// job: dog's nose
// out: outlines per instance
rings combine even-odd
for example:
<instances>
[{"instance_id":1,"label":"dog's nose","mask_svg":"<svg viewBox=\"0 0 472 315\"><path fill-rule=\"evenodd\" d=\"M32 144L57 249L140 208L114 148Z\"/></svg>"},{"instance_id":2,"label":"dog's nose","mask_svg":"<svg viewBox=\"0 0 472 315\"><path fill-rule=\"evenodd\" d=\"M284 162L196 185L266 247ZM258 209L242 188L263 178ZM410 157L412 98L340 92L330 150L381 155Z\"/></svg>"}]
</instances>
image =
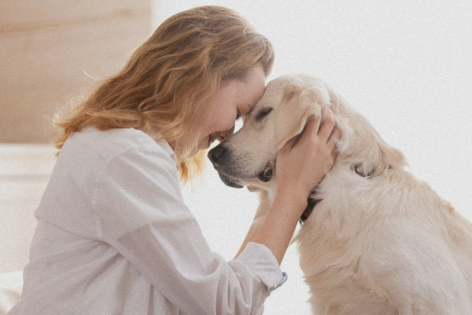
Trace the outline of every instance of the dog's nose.
<instances>
[{"instance_id":1,"label":"dog's nose","mask_svg":"<svg viewBox=\"0 0 472 315\"><path fill-rule=\"evenodd\" d=\"M221 157L225 155L226 150L221 144L209 151L208 156L208 157L213 164L218 164L218 159L219 161Z\"/></svg>"}]
</instances>

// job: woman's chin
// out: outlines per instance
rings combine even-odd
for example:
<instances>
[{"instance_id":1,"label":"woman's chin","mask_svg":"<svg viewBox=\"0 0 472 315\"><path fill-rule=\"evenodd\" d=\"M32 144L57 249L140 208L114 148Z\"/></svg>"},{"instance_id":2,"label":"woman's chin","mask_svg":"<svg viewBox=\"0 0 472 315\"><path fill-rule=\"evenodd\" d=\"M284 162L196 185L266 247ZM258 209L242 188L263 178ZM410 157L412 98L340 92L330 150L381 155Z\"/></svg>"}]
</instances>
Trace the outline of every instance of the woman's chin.
<instances>
[{"instance_id":1,"label":"woman's chin","mask_svg":"<svg viewBox=\"0 0 472 315\"><path fill-rule=\"evenodd\" d=\"M176 146L176 150L175 152L178 157L181 158L187 159L195 157L200 151L204 151L208 149L211 145L210 136L208 136L204 138L199 140L198 144L191 149L186 152L183 152L186 150L181 148L181 144L180 144Z\"/></svg>"},{"instance_id":2,"label":"woman's chin","mask_svg":"<svg viewBox=\"0 0 472 315\"><path fill-rule=\"evenodd\" d=\"M198 147L198 151L205 150L206 150L210 147L211 143L211 139L210 136L208 136L201 140L200 141Z\"/></svg>"}]
</instances>

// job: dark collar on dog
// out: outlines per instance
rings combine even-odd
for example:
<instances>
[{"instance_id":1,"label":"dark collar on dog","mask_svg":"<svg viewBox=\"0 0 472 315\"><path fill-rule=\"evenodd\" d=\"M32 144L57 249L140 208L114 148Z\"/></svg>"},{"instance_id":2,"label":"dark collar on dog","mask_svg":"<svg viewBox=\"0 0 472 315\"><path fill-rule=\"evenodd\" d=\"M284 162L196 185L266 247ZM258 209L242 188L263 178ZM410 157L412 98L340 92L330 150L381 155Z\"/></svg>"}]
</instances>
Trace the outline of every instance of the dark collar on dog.
<instances>
[{"instance_id":1,"label":"dark collar on dog","mask_svg":"<svg viewBox=\"0 0 472 315\"><path fill-rule=\"evenodd\" d=\"M310 198L306 201L308 201L307 207L306 208L299 220L300 224L303 224L305 220L309 217L313 210L316 206L321 200L322 199L312 199Z\"/></svg>"},{"instance_id":2,"label":"dark collar on dog","mask_svg":"<svg viewBox=\"0 0 472 315\"><path fill-rule=\"evenodd\" d=\"M365 174L361 171L359 169L362 165L363 164L358 164L353 167L353 168L356 174L367 179L371 177L373 175L374 171L373 171L369 173Z\"/></svg>"},{"instance_id":3,"label":"dark collar on dog","mask_svg":"<svg viewBox=\"0 0 472 315\"><path fill-rule=\"evenodd\" d=\"M303 224L305 220L309 217L313 210L316 206L322 199L313 199L309 198L308 200L308 204L305 210L299 220L300 224ZM373 174L373 170L371 173L365 174L358 169L362 166L362 164L358 164L353 167L353 168L357 175L358 175L367 179L371 177Z\"/></svg>"}]
</instances>

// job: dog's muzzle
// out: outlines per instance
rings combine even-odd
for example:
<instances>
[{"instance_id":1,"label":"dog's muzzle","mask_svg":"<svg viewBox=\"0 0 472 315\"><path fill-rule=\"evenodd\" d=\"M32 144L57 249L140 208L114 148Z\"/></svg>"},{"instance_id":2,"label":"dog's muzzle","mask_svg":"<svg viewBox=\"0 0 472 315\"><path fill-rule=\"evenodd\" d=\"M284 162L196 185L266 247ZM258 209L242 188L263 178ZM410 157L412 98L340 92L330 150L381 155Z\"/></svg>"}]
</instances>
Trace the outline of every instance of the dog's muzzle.
<instances>
[{"instance_id":1,"label":"dog's muzzle","mask_svg":"<svg viewBox=\"0 0 472 315\"><path fill-rule=\"evenodd\" d=\"M269 161L266 165L262 171L248 176L248 174L242 174L231 157L231 149L228 148L222 143L217 146L209 151L207 156L212 163L214 167L218 172L221 180L227 185L231 187L238 188L244 187L238 183L238 179L244 180L256 178L263 182L269 182L273 176L273 166Z\"/></svg>"},{"instance_id":2,"label":"dog's muzzle","mask_svg":"<svg viewBox=\"0 0 472 315\"><path fill-rule=\"evenodd\" d=\"M213 164L214 165L216 166L222 157L224 156L227 149L222 146L223 145L219 145L209 151L207 156Z\"/></svg>"},{"instance_id":3,"label":"dog's muzzle","mask_svg":"<svg viewBox=\"0 0 472 315\"><path fill-rule=\"evenodd\" d=\"M209 151L207 155L214 167L217 171L222 182L226 185L230 187L236 188L240 188L245 187L235 182L236 179L222 172L221 167L222 163L224 166L224 161L228 154L228 149L223 146L224 145L219 144L219 145Z\"/></svg>"}]
</instances>

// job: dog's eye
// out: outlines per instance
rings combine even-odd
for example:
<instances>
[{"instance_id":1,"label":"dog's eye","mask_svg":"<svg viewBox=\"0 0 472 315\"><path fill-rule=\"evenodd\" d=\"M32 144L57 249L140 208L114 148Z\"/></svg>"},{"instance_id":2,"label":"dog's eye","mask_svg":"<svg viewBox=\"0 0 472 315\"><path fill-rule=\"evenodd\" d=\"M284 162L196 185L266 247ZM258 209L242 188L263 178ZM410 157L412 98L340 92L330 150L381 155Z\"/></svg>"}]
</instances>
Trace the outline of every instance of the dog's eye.
<instances>
[{"instance_id":1,"label":"dog's eye","mask_svg":"<svg viewBox=\"0 0 472 315\"><path fill-rule=\"evenodd\" d=\"M256 121L260 121L261 120L269 114L273 109L271 108L268 108L261 110L257 115L255 119Z\"/></svg>"}]
</instances>

